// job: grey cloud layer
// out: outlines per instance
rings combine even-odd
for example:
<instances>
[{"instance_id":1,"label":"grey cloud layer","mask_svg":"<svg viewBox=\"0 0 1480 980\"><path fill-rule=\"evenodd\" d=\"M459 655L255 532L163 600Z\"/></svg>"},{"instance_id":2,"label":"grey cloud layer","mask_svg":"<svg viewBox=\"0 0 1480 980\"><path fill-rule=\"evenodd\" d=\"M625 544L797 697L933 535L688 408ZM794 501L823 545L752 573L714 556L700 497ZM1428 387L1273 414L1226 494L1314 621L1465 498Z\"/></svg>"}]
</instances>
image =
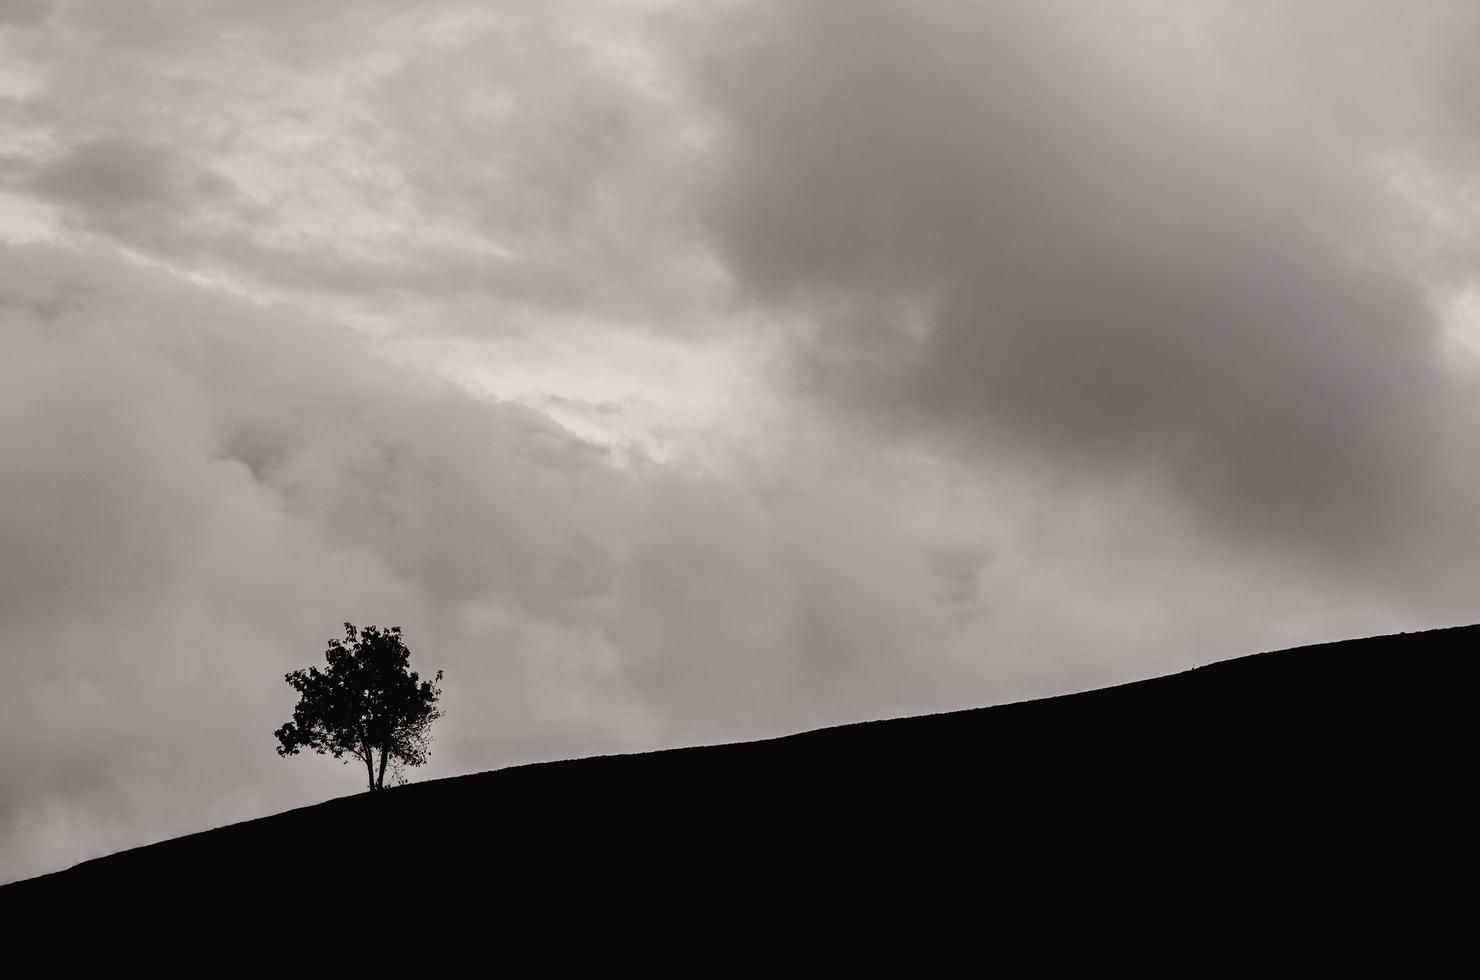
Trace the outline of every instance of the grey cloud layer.
<instances>
[{"instance_id":1,"label":"grey cloud layer","mask_svg":"<svg viewBox=\"0 0 1480 980\"><path fill-rule=\"evenodd\" d=\"M38 74L40 88L10 107L10 121L29 149L8 159L14 189L39 192L75 224L192 271L234 277L250 287L328 297L452 332L511 331L534 309L626 315L679 327L703 299L696 291L712 273L693 258L699 246L684 213L697 156L684 137L684 94L661 77L661 61L641 62L648 15L624 4L299 4L214 2L187 6L141 1L63 4L47 22L15 35L13 51ZM480 315L458 318L426 316L425 307L460 295L484 304Z\"/></svg>"},{"instance_id":2,"label":"grey cloud layer","mask_svg":"<svg viewBox=\"0 0 1480 980\"><path fill-rule=\"evenodd\" d=\"M697 76L727 123L726 164L713 189L712 225L743 285L772 304L806 310L823 325L800 357L805 383L846 411L988 454L1011 442L1080 470L1160 467L1227 537L1314 552L1344 570L1415 565L1475 548L1476 511L1465 490L1475 470L1473 384L1455 382L1442 363L1430 278L1440 272L1379 169L1383 154L1405 153L1436 173L1473 172L1478 131L1462 82L1480 38L1480 21L1466 4L1348 4L826 3L746 4L695 62ZM1438 569L1440 577L1475 568L1469 561Z\"/></svg>"},{"instance_id":3,"label":"grey cloud layer","mask_svg":"<svg viewBox=\"0 0 1480 980\"><path fill-rule=\"evenodd\" d=\"M29 26L43 21L50 11L50 0L0 0L0 24L22 26Z\"/></svg>"}]
</instances>

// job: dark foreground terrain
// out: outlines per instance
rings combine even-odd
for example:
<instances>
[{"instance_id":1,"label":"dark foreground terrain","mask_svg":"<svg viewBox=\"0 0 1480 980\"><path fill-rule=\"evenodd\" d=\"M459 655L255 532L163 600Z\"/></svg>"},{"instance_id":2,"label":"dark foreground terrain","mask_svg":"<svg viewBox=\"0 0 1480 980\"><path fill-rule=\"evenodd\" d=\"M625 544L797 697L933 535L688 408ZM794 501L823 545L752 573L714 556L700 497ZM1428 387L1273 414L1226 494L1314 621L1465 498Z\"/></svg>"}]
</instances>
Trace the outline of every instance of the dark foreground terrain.
<instances>
[{"instance_id":1,"label":"dark foreground terrain","mask_svg":"<svg viewBox=\"0 0 1480 980\"><path fill-rule=\"evenodd\" d=\"M352 944L384 942L409 915L444 899L480 917L506 941L533 927L595 921L642 928L723 920L742 934L818 933L845 921L854 954L906 917L989 946L1026 923L1074 943L1068 923L1110 922L1135 934L1165 935L1206 917L1264 937L1283 930L1307 935L1334 914L1348 952L1420 913L1433 940L1470 923L1474 668L1480 626L1333 643L1244 657L1157 679L1081 694L954 713L831 728L774 740L524 766L351 797L120 853L0 889L0 910L75 916L148 910L161 918L188 911L319 924ZM556 958L572 953L569 938L548 948Z\"/></svg>"}]
</instances>

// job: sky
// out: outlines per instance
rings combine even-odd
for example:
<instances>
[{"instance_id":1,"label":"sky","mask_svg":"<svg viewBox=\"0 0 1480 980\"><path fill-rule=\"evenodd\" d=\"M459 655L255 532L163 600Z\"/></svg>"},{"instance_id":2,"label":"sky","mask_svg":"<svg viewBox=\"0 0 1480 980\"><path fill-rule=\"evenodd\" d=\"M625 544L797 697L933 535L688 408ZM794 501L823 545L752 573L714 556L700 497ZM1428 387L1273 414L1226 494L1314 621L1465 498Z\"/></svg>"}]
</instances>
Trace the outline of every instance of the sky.
<instances>
[{"instance_id":1,"label":"sky","mask_svg":"<svg viewBox=\"0 0 1480 980\"><path fill-rule=\"evenodd\" d=\"M319 757L278 758L272 733L295 703L283 674L317 662L344 622L402 626L417 670L445 670L444 709L424 779L557 758L766 737L839 723L988 705L1121 683L1264 649L1480 620L1480 9L1466 0L909 0L479 0L0 0L0 880L362 789L356 770Z\"/></svg>"}]
</instances>

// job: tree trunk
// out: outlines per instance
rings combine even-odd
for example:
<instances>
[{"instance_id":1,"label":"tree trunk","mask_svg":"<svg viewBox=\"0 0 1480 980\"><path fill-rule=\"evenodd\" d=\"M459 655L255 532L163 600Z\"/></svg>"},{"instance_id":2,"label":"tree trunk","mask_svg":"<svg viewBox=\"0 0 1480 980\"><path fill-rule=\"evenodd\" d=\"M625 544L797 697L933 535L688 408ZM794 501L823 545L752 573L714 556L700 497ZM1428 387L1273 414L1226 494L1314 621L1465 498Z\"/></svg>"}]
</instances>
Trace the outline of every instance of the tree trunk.
<instances>
[{"instance_id":1,"label":"tree trunk","mask_svg":"<svg viewBox=\"0 0 1480 980\"><path fill-rule=\"evenodd\" d=\"M370 791L375 791L377 788L375 780L375 773L372 766L373 754L373 750L365 743L363 756L367 769L367 773Z\"/></svg>"},{"instance_id":2,"label":"tree trunk","mask_svg":"<svg viewBox=\"0 0 1480 980\"><path fill-rule=\"evenodd\" d=\"M383 780L387 762L388 749L382 745L379 766L379 770L375 787L377 789L383 789Z\"/></svg>"}]
</instances>

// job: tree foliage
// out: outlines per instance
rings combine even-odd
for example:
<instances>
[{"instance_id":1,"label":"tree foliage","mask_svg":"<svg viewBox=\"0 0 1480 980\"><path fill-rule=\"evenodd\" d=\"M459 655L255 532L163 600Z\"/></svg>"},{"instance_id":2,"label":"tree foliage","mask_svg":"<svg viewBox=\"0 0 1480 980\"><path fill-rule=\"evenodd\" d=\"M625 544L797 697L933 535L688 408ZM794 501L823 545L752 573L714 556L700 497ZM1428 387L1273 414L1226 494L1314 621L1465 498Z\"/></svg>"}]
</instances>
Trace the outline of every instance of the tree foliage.
<instances>
[{"instance_id":1,"label":"tree foliage","mask_svg":"<svg viewBox=\"0 0 1480 980\"><path fill-rule=\"evenodd\" d=\"M443 715L437 705L443 672L439 670L432 681L422 681L409 665L410 650L403 643L400 626L382 630L374 625L358 629L346 621L344 640L330 639L326 653L327 669L309 668L288 673L285 680L300 696L291 721L277 729L278 754L286 758L306 748L348 762L356 758L365 764L370 791L382 789L388 767L395 782L404 782L404 768L425 764L430 751L430 725Z\"/></svg>"}]
</instances>

